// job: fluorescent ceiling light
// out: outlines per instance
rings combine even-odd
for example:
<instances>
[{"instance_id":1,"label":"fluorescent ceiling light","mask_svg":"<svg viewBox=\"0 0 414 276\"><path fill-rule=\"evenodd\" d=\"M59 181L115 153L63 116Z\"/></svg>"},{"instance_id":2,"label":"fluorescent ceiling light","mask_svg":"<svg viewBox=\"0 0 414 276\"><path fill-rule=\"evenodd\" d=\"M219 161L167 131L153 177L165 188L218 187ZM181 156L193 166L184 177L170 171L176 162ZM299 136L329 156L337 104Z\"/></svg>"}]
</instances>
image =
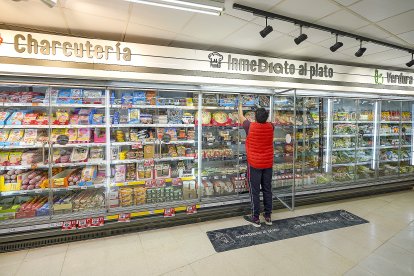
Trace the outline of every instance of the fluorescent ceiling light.
<instances>
[{"instance_id":1,"label":"fluorescent ceiling light","mask_svg":"<svg viewBox=\"0 0 414 276\"><path fill-rule=\"evenodd\" d=\"M223 10L224 2L214 1L207 1L203 0L203 1L198 0L196 1L172 0L127 0L125 1L142 4L146 4L160 7L171 8L180 10L193 12L219 16Z\"/></svg>"}]
</instances>

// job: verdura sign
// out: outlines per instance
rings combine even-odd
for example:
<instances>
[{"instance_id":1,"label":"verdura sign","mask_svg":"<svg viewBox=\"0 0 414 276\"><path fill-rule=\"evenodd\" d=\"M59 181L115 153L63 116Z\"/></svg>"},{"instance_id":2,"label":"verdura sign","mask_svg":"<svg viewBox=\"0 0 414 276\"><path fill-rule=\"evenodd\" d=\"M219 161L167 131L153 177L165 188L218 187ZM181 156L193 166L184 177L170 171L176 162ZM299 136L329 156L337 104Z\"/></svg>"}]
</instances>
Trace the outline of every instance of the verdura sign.
<instances>
[{"instance_id":1,"label":"verdura sign","mask_svg":"<svg viewBox=\"0 0 414 276\"><path fill-rule=\"evenodd\" d=\"M319 66L317 62L315 65L309 65L306 62L300 65L296 69L296 65L287 61L282 62L284 63L274 62L269 62L268 60L259 58L258 60L254 59L252 60L244 58L233 58L229 53L228 58L228 70L231 71L253 72L268 73L280 74L287 75L295 75L296 71L300 76L309 76L310 79L317 78L333 78L334 73L333 68L326 66L328 65Z\"/></svg>"},{"instance_id":2,"label":"verdura sign","mask_svg":"<svg viewBox=\"0 0 414 276\"><path fill-rule=\"evenodd\" d=\"M375 84L382 84L385 82L388 84L397 84L412 85L414 82L414 77L411 75L403 74L405 73L394 74L391 72L386 72L386 75L382 74L384 73L379 73L379 72L378 68L377 70L376 68L374 76L374 80Z\"/></svg>"},{"instance_id":3,"label":"verdura sign","mask_svg":"<svg viewBox=\"0 0 414 276\"><path fill-rule=\"evenodd\" d=\"M131 61L131 50L127 47L121 47L121 43L117 42L113 45L94 45L89 41L84 42L86 43L78 42L71 43L67 41L49 40L44 39L40 40L36 39L30 34L25 35L21 34L16 34L14 37L14 48L16 52L20 53L39 54L48 56L49 55L58 55L62 54L67 57L88 58L103 59L108 60L111 55L115 55L116 60Z\"/></svg>"}]
</instances>

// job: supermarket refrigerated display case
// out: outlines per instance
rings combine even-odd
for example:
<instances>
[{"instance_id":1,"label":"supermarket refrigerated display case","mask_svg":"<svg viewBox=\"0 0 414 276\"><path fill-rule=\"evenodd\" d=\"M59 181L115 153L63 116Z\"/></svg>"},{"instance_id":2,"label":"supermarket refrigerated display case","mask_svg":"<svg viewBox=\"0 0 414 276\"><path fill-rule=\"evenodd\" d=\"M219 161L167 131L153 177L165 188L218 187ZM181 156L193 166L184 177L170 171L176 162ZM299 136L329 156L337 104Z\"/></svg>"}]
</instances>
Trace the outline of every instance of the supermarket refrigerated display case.
<instances>
[{"instance_id":1,"label":"supermarket refrigerated display case","mask_svg":"<svg viewBox=\"0 0 414 276\"><path fill-rule=\"evenodd\" d=\"M249 203L246 171L245 132L238 121L237 103L242 100L245 117L254 121L254 107L258 105L269 110L270 118L275 127L274 152L275 156L273 184L274 195L292 210L295 206L295 197L307 194L317 198L324 189L334 191L364 185L373 186L394 181L414 178L412 127L413 100L349 94L289 90L282 93L267 89L263 92L254 88L241 90L232 87L222 91L197 87L121 83L103 86L56 85L52 83L43 85L0 85L1 101L0 155L1 159L0 193L0 232L4 234L13 231L34 231L38 228L59 228L66 222L99 217L108 222L116 222L121 214L130 214L134 219L161 213L169 207L184 212L186 207L196 205L198 209L220 210L221 206Z\"/></svg>"}]
</instances>

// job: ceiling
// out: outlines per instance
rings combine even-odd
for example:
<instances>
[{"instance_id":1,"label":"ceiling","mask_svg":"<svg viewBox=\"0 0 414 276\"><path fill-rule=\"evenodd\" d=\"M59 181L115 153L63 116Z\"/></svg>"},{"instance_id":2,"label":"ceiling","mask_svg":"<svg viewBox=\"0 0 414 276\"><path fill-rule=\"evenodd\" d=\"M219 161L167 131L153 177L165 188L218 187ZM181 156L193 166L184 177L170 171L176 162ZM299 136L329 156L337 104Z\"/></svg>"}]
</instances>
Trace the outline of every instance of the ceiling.
<instances>
[{"instance_id":1,"label":"ceiling","mask_svg":"<svg viewBox=\"0 0 414 276\"><path fill-rule=\"evenodd\" d=\"M39 0L0 0L0 28L7 28L37 31L76 36L177 47L224 51L307 60L317 60L336 63L377 65L409 69L404 65L412 58L408 53L368 43L366 53L360 58L353 56L360 46L358 40L347 38L340 38L345 45L335 53L330 52L329 47L335 42L335 38L329 33L311 29L303 29L309 38L298 46L292 41L299 33L298 26L273 19L269 23L275 30L263 40L258 33L265 25L265 19L232 9L233 2L331 27L414 49L414 0L225 0L225 13L219 17L133 3L122 0L60 0L57 7L49 8Z\"/></svg>"}]
</instances>

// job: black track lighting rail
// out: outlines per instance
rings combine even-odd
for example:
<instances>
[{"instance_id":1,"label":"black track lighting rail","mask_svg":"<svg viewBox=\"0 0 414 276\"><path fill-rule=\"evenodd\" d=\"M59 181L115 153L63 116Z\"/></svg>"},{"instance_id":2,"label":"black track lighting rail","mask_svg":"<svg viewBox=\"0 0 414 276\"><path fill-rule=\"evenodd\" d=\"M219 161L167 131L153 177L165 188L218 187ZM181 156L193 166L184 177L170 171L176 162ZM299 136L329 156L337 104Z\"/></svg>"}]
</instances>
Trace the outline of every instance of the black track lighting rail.
<instances>
[{"instance_id":1,"label":"black track lighting rail","mask_svg":"<svg viewBox=\"0 0 414 276\"><path fill-rule=\"evenodd\" d=\"M275 19L292 23L301 26L315 29L324 31L341 36L346 37L353 38L362 41L373 43L379 45L408 52L409 53L414 53L414 49L374 39L343 31L336 29L313 23L278 14L262 10L239 4L235 3L233 5L233 9L239 10L250 13L257 16L268 18Z\"/></svg>"}]
</instances>

